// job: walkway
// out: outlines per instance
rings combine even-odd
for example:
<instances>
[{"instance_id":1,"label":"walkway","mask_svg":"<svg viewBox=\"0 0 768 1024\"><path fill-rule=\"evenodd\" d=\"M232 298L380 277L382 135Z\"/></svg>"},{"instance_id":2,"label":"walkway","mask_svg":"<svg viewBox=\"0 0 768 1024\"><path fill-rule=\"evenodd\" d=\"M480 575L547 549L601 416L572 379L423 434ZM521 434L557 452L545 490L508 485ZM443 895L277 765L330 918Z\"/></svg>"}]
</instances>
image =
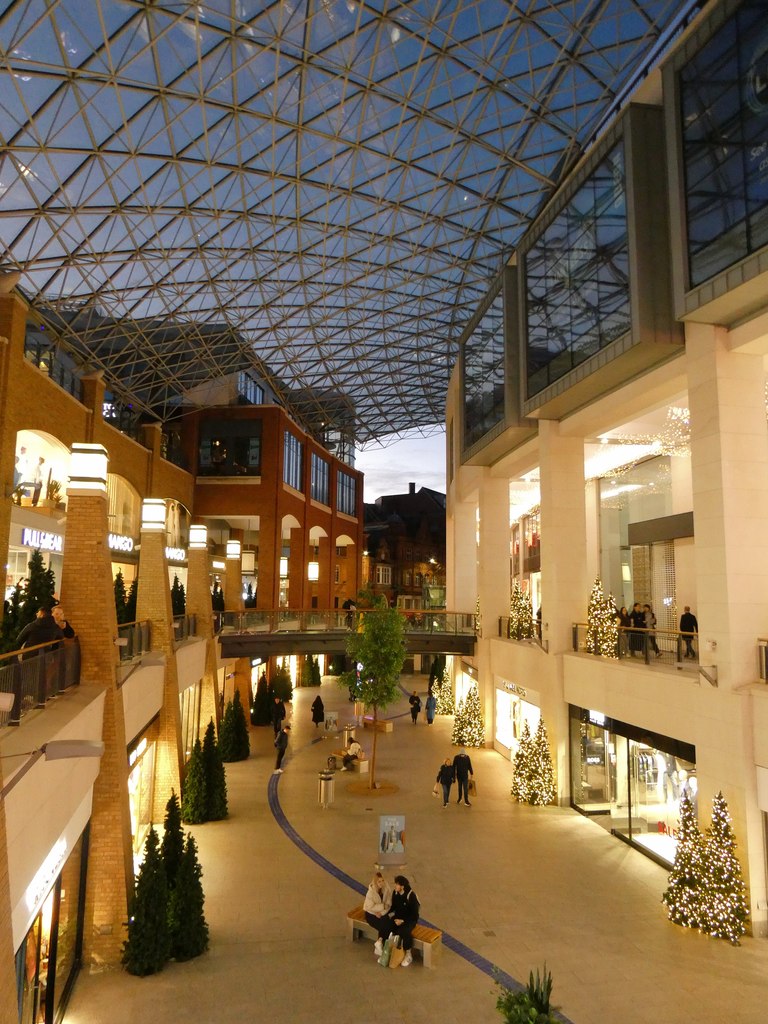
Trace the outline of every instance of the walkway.
<instances>
[{"instance_id":1,"label":"walkway","mask_svg":"<svg viewBox=\"0 0 768 1024\"><path fill-rule=\"evenodd\" d=\"M494 984L482 968L487 961L521 981L545 960L554 977L554 1001L574 1024L664 1022L668 1024L751 1024L764 1018L768 995L768 941L746 939L738 949L668 924L659 901L667 876L662 869L576 813L566 809L516 806L509 796L510 764L491 750L471 751L480 793L470 809L454 803L446 811L430 793L441 758L450 754L451 718L412 727L403 698L393 734L379 736L377 776L401 787L395 797L349 795L350 773L337 775L335 803L325 812L317 805L317 773L338 741L319 738L311 722L310 705L317 690L297 690L294 703L292 747L284 776L274 776L271 729L252 730L252 758L228 768L230 820L194 828L203 865L212 950L197 961L168 967L158 976L137 980L118 970L80 976L64 1024L176 1024L180 1021L208 1024L279 1021L289 1024L498 1024ZM423 916L455 940L454 949L444 949L433 972L423 969L418 956L411 968L386 971L375 963L370 942L346 942L344 913L361 899L348 883L368 883L378 847L378 814L405 813L409 862L405 870L422 900ZM343 723L351 707L335 683L328 681L320 689L328 711L336 708ZM427 682L421 677L411 682L423 693ZM372 739L366 730L361 740L368 751ZM280 825L283 813L291 835Z\"/></svg>"}]
</instances>

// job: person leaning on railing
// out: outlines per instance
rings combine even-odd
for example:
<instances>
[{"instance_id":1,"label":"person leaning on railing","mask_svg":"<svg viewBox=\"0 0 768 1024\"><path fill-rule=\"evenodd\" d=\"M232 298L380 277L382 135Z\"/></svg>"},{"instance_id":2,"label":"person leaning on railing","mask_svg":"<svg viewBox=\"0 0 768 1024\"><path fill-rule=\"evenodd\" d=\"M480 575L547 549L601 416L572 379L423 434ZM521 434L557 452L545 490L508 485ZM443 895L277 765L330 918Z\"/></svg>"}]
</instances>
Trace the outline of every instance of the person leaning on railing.
<instances>
[{"instance_id":1,"label":"person leaning on railing","mask_svg":"<svg viewBox=\"0 0 768 1024\"><path fill-rule=\"evenodd\" d=\"M26 647L32 647L64 638L64 633L52 616L50 607L42 606L38 610L35 619L21 630L16 639L16 646L20 649ZM39 651L31 652L30 657L40 653Z\"/></svg>"}]
</instances>

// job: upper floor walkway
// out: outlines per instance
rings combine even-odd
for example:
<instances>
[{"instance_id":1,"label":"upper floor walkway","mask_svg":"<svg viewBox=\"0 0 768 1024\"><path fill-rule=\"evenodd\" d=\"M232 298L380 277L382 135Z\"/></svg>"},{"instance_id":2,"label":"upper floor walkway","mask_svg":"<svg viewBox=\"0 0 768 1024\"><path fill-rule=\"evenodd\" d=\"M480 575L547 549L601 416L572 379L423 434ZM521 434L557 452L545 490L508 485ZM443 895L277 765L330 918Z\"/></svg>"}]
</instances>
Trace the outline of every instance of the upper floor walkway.
<instances>
[{"instance_id":1,"label":"upper floor walkway","mask_svg":"<svg viewBox=\"0 0 768 1024\"><path fill-rule=\"evenodd\" d=\"M345 610L341 609L304 611L288 609L221 612L218 635L223 658L265 656L277 654L343 654L346 650L347 637L352 630L361 628L366 616L380 614L375 610ZM406 620L405 635L408 654L450 653L471 656L475 648L475 616L471 613L419 609L401 612Z\"/></svg>"}]
</instances>

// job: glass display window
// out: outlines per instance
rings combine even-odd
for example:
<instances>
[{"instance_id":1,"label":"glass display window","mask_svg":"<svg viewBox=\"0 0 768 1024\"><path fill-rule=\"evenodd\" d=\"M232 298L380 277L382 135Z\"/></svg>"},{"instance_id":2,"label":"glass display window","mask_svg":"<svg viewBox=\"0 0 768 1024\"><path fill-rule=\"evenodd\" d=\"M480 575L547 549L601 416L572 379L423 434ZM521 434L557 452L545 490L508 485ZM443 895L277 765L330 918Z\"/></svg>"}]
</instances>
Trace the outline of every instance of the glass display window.
<instances>
[{"instance_id":1,"label":"glass display window","mask_svg":"<svg viewBox=\"0 0 768 1024\"><path fill-rule=\"evenodd\" d=\"M656 734L643 734L638 728L606 718L598 712L570 708L571 805L583 813L596 816L597 821L616 835L642 850L665 865L673 864L677 844L681 795L686 792L697 809L697 786L695 752L688 744Z\"/></svg>"},{"instance_id":2,"label":"glass display window","mask_svg":"<svg viewBox=\"0 0 768 1024\"><path fill-rule=\"evenodd\" d=\"M139 867L145 839L152 822L152 814L155 756L156 743L144 736L129 753L129 770L128 782L132 840L135 870Z\"/></svg>"},{"instance_id":3,"label":"glass display window","mask_svg":"<svg viewBox=\"0 0 768 1024\"><path fill-rule=\"evenodd\" d=\"M185 763L190 760L195 740L199 737L200 717L200 710L202 683L200 679L195 684L185 689L179 696L180 704L181 732Z\"/></svg>"}]
</instances>

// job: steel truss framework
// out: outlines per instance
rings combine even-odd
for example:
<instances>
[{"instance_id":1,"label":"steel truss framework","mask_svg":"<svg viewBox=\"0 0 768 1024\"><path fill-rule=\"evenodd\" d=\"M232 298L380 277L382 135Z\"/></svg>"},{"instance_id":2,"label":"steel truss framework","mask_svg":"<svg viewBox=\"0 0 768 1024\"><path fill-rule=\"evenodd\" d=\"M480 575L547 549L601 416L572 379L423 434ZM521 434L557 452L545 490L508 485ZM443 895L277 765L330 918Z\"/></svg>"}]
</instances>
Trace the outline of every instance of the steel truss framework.
<instances>
[{"instance_id":1,"label":"steel truss framework","mask_svg":"<svg viewBox=\"0 0 768 1024\"><path fill-rule=\"evenodd\" d=\"M649 61L654 60L694 3L675 0L235 0L18 0L0 5L0 238L3 269L22 271L20 288L68 349L104 373L110 387L156 417L168 418L190 388L236 370L254 368L306 421L337 417L341 407L357 442L443 421L444 393L460 334L515 243Z\"/></svg>"}]
</instances>

